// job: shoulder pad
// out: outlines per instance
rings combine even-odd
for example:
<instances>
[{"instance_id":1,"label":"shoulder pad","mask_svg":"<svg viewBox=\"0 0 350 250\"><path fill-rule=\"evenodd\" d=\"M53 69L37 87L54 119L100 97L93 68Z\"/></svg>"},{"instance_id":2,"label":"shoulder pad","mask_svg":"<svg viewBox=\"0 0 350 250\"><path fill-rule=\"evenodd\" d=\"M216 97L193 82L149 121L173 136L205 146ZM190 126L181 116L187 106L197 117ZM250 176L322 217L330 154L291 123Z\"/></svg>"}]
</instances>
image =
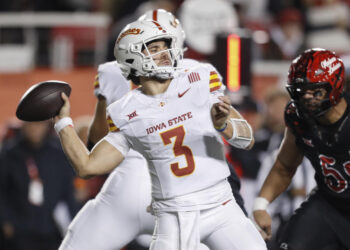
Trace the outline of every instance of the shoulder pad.
<instances>
[{"instance_id":1,"label":"shoulder pad","mask_svg":"<svg viewBox=\"0 0 350 250\"><path fill-rule=\"evenodd\" d=\"M297 104L293 101L290 101L286 106L284 116L286 126L287 126L292 129L292 130L295 134L296 131L300 132L304 129L302 129L304 123L300 115Z\"/></svg>"},{"instance_id":2,"label":"shoulder pad","mask_svg":"<svg viewBox=\"0 0 350 250\"><path fill-rule=\"evenodd\" d=\"M211 71L210 72L209 84L210 92L212 92L218 90L223 86L222 81L220 77L220 76L217 71L213 70Z\"/></svg>"},{"instance_id":3,"label":"shoulder pad","mask_svg":"<svg viewBox=\"0 0 350 250\"><path fill-rule=\"evenodd\" d=\"M298 110L296 103L294 101L290 101L286 106L284 114L285 121L287 126L289 126L291 122L298 120Z\"/></svg>"}]
</instances>

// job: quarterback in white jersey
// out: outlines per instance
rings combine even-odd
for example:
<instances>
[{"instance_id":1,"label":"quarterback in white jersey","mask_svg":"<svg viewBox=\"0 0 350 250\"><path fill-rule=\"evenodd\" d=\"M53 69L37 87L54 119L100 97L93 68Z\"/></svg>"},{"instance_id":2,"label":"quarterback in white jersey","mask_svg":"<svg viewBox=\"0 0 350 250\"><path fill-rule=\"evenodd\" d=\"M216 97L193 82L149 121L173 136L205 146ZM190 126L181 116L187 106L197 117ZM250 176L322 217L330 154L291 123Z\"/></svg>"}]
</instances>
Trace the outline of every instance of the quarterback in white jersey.
<instances>
[{"instance_id":1,"label":"quarterback in white jersey","mask_svg":"<svg viewBox=\"0 0 350 250\"><path fill-rule=\"evenodd\" d=\"M151 204L151 185L146 163L145 159L138 153L131 149L125 160L109 176L103 187L95 199L88 201L73 220L65 237L60 247L60 250L71 249L79 250L80 249L89 250L98 249L102 250L113 249L119 249L140 235L145 234L152 235L155 223L154 218L146 209ZM98 74L94 83L94 93L98 100L94 120L90 129L89 137L92 145L94 144L104 136L108 131L105 120L106 106L121 98L124 94L137 87L125 78L120 70L116 61L100 64L98 70ZM182 48L184 36L181 25L172 14L163 10L154 10L146 13L140 19L152 18L163 23L169 24L172 30L179 38L182 42L178 45ZM189 59L184 59L181 63L181 68L185 69L196 66L199 62ZM208 248L201 244L200 249L206 249ZM179 24L175 28L171 25L175 23ZM97 232L92 235L92 231ZM235 196L239 194L236 191ZM103 235L104 239L100 240Z\"/></svg>"},{"instance_id":2,"label":"quarterback in white jersey","mask_svg":"<svg viewBox=\"0 0 350 250\"><path fill-rule=\"evenodd\" d=\"M59 135L64 150L78 174L83 177L101 174L111 171L115 166L119 165L132 147L144 155L148 162L152 180L152 207L157 219L151 249L197 249L200 240L213 249L266 249L264 242L255 228L235 202L229 185L226 179L229 173L224 157L220 135L224 136L232 145L248 148L254 145L250 127L230 105L229 100L222 95L223 86L216 73L205 67L199 67L175 76L174 69L177 65L177 58L179 54L174 47L175 38L153 22L137 21L127 26L117 40L115 54L118 62L123 64L124 72L128 71L130 76L139 78L142 88L135 89L108 107L110 133L96 145L90 154L80 142L74 130L70 126L68 97L62 94L65 103L57 117L55 127Z\"/></svg>"},{"instance_id":3,"label":"quarterback in white jersey","mask_svg":"<svg viewBox=\"0 0 350 250\"><path fill-rule=\"evenodd\" d=\"M148 211L147 213L147 208L151 203L151 184L146 162L144 158L136 151L130 150L124 161L111 173L96 198L87 202L70 225L67 233L60 247L60 250L81 249L88 250L101 249L99 250L116 249L120 249L138 236L144 234L152 235L155 224L154 216ZM98 74L94 83L94 93L97 98L103 97L108 105L119 99L134 88L138 87L123 77L116 61L101 64L98 68ZM187 71L191 68L199 66L199 62L189 59L183 59L180 67ZM211 70L216 72L215 68L208 64L207 65ZM204 245L200 245L202 250L207 249ZM218 74L220 82L222 77ZM92 235L92 231L97 232ZM100 240L103 235L104 239Z\"/></svg>"},{"instance_id":4,"label":"quarterback in white jersey","mask_svg":"<svg viewBox=\"0 0 350 250\"><path fill-rule=\"evenodd\" d=\"M228 176L229 172L222 149L223 145L220 135L216 132L212 124L205 122L210 119L210 109L217 101L217 95L222 95L223 86L219 80L216 72L202 66L183 73L173 79L166 91L158 96L150 96L143 94L141 88L130 92L125 96L107 108L109 116L110 131L115 133L110 133L104 138L125 155L132 147L145 156L148 161L152 182L152 195L155 200L166 200L196 192L219 183ZM169 209L182 209L189 210L214 206L221 202L231 199L232 194L229 187L229 193L222 192L223 197L215 196L213 201L209 203L206 194L203 201L196 200L192 205L190 199L180 207L170 205ZM120 137L126 142L119 146ZM209 84L212 75L214 82ZM164 166L170 165L170 169ZM175 162L173 156L177 157ZM114 138L116 133L118 137Z\"/></svg>"}]
</instances>

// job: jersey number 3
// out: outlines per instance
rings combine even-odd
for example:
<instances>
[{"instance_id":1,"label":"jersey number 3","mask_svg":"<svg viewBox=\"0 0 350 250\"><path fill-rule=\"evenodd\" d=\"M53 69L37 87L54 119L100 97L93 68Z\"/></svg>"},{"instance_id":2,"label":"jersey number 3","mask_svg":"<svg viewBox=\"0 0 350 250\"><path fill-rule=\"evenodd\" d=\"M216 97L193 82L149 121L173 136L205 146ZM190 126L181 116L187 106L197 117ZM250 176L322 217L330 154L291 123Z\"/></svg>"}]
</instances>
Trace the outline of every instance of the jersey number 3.
<instances>
[{"instance_id":1,"label":"jersey number 3","mask_svg":"<svg viewBox=\"0 0 350 250\"><path fill-rule=\"evenodd\" d=\"M187 166L182 168L179 167L179 163L178 162L174 163L171 164L170 168L174 175L178 177L181 177L189 175L193 173L195 168L195 164L192 151L188 146L184 145L183 144L184 139L185 135L185 131L183 126L179 126L170 130L160 133L160 135L163 141L164 145L167 145L172 143L172 138L176 138L175 139L173 143L173 152L176 157L184 155L187 163Z\"/></svg>"}]
</instances>

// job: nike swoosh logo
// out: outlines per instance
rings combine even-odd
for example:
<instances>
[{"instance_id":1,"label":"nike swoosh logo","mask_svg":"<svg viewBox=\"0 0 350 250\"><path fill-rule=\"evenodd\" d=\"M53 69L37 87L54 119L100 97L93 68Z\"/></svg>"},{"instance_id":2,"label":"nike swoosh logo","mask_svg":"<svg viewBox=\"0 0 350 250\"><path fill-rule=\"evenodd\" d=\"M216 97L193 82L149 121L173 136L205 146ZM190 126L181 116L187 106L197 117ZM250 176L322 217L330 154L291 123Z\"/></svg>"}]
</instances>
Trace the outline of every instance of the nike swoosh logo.
<instances>
[{"instance_id":1,"label":"nike swoosh logo","mask_svg":"<svg viewBox=\"0 0 350 250\"><path fill-rule=\"evenodd\" d=\"M187 90L186 90L182 93L178 93L178 97L180 98L186 94L190 89L189 87Z\"/></svg>"}]
</instances>

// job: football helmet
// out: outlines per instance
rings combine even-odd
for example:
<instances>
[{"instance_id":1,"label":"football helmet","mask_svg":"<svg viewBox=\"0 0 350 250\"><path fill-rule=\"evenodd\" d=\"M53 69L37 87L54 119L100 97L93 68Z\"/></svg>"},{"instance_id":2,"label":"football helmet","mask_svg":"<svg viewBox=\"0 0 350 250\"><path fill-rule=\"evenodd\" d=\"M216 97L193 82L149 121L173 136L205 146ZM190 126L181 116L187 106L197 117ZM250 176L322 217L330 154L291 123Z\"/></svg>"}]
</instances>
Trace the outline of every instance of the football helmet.
<instances>
[{"instance_id":1,"label":"football helmet","mask_svg":"<svg viewBox=\"0 0 350 250\"><path fill-rule=\"evenodd\" d=\"M163 9L155 9L157 10L152 10L148 11L137 20L151 20L158 23L164 27L168 32L176 36L177 40L176 45L178 48L183 49L185 38L185 33L180 22L179 21L172 13L167 11Z\"/></svg>"},{"instance_id":2,"label":"football helmet","mask_svg":"<svg viewBox=\"0 0 350 250\"><path fill-rule=\"evenodd\" d=\"M137 77L141 76L150 77L156 77L160 79L169 79L173 77L176 70L183 55L182 49L176 46L177 38L173 34L169 33L165 27L154 21L150 20L138 20L129 24L122 30L117 39L114 50L114 54L116 59L119 64L124 76L130 79L130 75ZM155 54L149 53L149 52L147 46L151 42L162 40L166 42L168 48ZM153 58L161 53L168 53L170 65L162 66L158 66ZM148 51L148 53L144 54L143 50Z\"/></svg>"},{"instance_id":3,"label":"football helmet","mask_svg":"<svg viewBox=\"0 0 350 250\"><path fill-rule=\"evenodd\" d=\"M309 114L316 117L322 115L331 107L337 104L340 100L342 96L344 87L344 65L341 59L333 52L324 49L314 48L305 51L293 61L290 67L288 75L288 82L286 87L292 99L304 110L308 111ZM316 97L324 96L323 98L318 104L311 108L310 105L306 105L303 97L308 90L311 93Z\"/></svg>"}]
</instances>

